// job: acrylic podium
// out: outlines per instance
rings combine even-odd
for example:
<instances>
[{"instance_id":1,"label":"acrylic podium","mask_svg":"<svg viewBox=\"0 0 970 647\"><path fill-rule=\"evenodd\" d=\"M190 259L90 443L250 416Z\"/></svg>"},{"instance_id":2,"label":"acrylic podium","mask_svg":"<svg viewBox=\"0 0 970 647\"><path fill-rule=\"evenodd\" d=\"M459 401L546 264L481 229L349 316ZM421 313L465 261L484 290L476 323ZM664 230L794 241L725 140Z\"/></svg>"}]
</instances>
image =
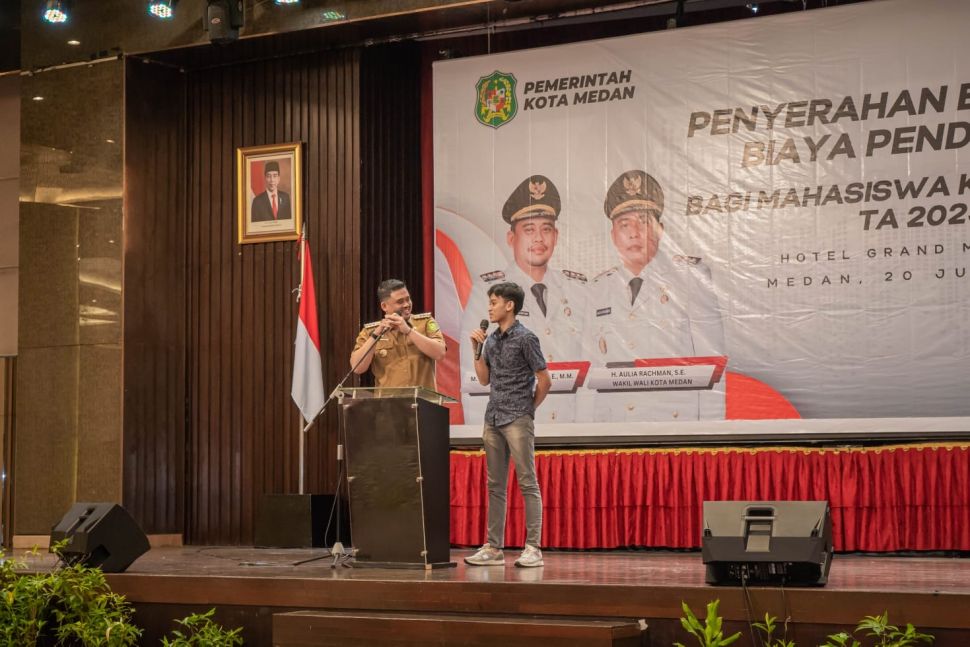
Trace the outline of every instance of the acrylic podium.
<instances>
[{"instance_id":1,"label":"acrylic podium","mask_svg":"<svg viewBox=\"0 0 970 647\"><path fill-rule=\"evenodd\" d=\"M340 390L341 430L346 463L351 532L358 564L377 567L430 569L451 566L449 546L450 514L449 413L443 405L456 400L430 390L416 387L399 388L344 388Z\"/></svg>"}]
</instances>

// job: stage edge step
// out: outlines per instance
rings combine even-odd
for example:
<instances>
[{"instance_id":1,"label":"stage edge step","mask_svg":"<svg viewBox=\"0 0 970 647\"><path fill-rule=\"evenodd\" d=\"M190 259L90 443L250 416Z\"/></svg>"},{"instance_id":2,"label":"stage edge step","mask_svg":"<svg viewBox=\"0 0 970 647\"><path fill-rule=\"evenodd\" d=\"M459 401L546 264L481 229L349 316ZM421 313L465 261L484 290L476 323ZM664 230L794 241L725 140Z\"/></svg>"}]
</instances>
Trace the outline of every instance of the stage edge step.
<instances>
[{"instance_id":1,"label":"stage edge step","mask_svg":"<svg viewBox=\"0 0 970 647\"><path fill-rule=\"evenodd\" d=\"M560 647L640 647L647 644L647 624L641 620L502 615L441 614L306 610L273 615L273 647L370 647L414 645L431 646L495 646L509 647L546 645Z\"/></svg>"}]
</instances>

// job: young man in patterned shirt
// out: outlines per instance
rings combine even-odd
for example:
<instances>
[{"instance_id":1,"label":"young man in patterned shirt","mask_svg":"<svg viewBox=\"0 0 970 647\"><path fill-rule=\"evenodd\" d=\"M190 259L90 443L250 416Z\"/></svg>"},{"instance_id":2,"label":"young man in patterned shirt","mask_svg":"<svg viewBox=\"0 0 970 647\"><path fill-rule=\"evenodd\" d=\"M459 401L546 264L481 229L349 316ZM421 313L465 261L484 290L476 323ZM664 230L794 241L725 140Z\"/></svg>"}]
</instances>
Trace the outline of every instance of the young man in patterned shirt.
<instances>
[{"instance_id":1,"label":"young man in patterned shirt","mask_svg":"<svg viewBox=\"0 0 970 647\"><path fill-rule=\"evenodd\" d=\"M488 319L499 326L498 330L487 338L484 330L476 329L469 335L475 351L484 346L473 363L480 384L491 387L484 423L483 439L486 457L489 497L487 542L473 555L464 560L471 565L504 565L504 546L508 466L509 458L513 460L520 489L524 498L527 534L525 547L515 565L521 567L536 567L544 565L540 548L542 517L542 502L535 468L534 427L535 411L549 392L551 382L538 338L515 318L524 303L524 290L516 283L500 283L489 287Z\"/></svg>"}]
</instances>

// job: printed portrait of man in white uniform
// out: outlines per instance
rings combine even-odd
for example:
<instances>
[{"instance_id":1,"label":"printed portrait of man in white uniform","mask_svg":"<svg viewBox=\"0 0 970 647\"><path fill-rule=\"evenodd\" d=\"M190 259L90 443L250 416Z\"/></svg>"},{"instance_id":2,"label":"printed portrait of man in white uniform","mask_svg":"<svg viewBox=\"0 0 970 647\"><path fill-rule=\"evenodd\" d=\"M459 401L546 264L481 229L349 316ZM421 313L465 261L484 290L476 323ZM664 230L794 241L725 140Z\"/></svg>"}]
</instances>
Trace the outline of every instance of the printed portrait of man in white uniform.
<instances>
[{"instance_id":1,"label":"printed portrait of man in white uniform","mask_svg":"<svg viewBox=\"0 0 970 647\"><path fill-rule=\"evenodd\" d=\"M552 267L551 262L558 240L557 222L561 209L560 194L555 184L544 175L531 175L518 185L503 206L502 217L510 227L505 239L513 254L513 261L508 267L483 273L473 283L462 319L462 340L487 317L487 292L490 285L503 282L513 282L521 286L525 293L524 306L517 316L519 321L539 338L543 355L547 363L580 361L583 352L582 329L587 308L587 277L580 273ZM461 344L462 403L466 425L482 421L488 398L487 391L475 388L472 351L468 344ZM535 417L537 423L570 422L576 420L576 395L571 393L552 391Z\"/></svg>"},{"instance_id":2,"label":"printed portrait of man in white uniform","mask_svg":"<svg viewBox=\"0 0 970 647\"><path fill-rule=\"evenodd\" d=\"M684 255L665 232L661 221L665 197L658 182L642 170L631 170L620 175L609 188L604 204L605 215L611 222L611 239L621 262L599 275L591 283L589 308L587 312L584 356L596 367L632 365L636 361L670 358L724 357L725 349L722 319L709 268L701 258ZM625 422L723 419L725 415L724 379L721 375L713 388L599 391L583 403L583 413L596 421Z\"/></svg>"}]
</instances>

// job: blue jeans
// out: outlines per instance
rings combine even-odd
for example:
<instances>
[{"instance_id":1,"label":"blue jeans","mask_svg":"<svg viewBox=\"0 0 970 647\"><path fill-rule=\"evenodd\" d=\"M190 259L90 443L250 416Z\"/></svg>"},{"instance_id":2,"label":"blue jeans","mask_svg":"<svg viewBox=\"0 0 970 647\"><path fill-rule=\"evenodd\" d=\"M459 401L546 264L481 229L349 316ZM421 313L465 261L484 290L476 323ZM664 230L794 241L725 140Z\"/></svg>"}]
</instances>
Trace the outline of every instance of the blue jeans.
<instances>
[{"instance_id":1,"label":"blue jeans","mask_svg":"<svg viewBox=\"0 0 970 647\"><path fill-rule=\"evenodd\" d=\"M524 501L527 534L526 543L536 547L540 547L542 519L542 501L535 468L534 422L532 417L525 415L506 425L496 427L485 422L483 436L487 470L487 482L489 495L488 510L488 543L495 548L504 548L508 471L510 455L514 463L518 482Z\"/></svg>"}]
</instances>

